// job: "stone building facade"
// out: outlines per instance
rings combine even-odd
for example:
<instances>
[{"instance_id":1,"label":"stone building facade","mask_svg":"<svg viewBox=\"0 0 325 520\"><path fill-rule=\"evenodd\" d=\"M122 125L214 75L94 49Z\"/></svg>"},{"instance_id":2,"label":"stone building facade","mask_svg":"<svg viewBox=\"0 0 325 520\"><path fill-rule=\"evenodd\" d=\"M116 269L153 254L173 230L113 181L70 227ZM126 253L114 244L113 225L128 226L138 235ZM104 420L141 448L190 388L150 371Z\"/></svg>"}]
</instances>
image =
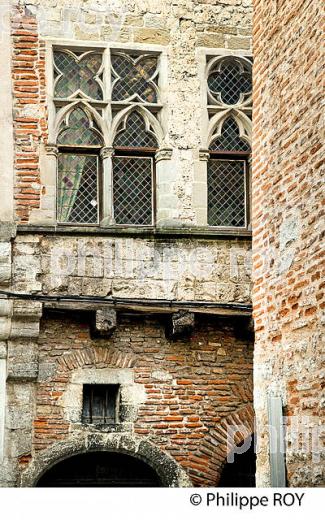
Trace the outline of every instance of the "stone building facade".
<instances>
[{"instance_id":1,"label":"stone building facade","mask_svg":"<svg viewBox=\"0 0 325 520\"><path fill-rule=\"evenodd\" d=\"M251 56L251 6L249 0L197 1L88 1L32 1L2 2L1 120L7 139L2 145L0 259L0 479L2 486L35 486L58 470L59 464L79 456L102 453L133 459L133 482L154 482L167 486L217 486L229 451L253 433L252 378L251 285L250 260L251 238L250 214ZM238 426L231 445L226 437ZM106 420L101 421L94 411L100 408ZM135 464L144 464L138 478Z\"/></svg>"},{"instance_id":2,"label":"stone building facade","mask_svg":"<svg viewBox=\"0 0 325 520\"><path fill-rule=\"evenodd\" d=\"M281 399L287 436L285 445L287 478L288 486L323 486L325 482L324 469L324 396L323 392L324 378L323 358L324 352L323 320L324 316L324 254L323 246L324 218L322 203L324 199L323 152L323 125L321 104L323 77L323 58L321 16L322 6L320 1L298 1L292 2L255 0L254 5L254 71L255 77L253 151L253 300L255 326L254 399L259 445L257 460L257 482L264 486L270 486L269 439L267 400L272 395Z\"/></svg>"}]
</instances>

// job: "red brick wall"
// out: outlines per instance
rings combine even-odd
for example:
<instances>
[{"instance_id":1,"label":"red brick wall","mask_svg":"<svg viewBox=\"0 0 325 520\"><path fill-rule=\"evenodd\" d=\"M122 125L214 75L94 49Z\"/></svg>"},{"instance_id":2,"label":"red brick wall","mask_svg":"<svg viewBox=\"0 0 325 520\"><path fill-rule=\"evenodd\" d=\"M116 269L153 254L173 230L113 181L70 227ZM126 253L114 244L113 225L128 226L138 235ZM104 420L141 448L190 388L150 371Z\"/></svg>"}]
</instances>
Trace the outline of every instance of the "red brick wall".
<instances>
[{"instance_id":1,"label":"red brick wall","mask_svg":"<svg viewBox=\"0 0 325 520\"><path fill-rule=\"evenodd\" d=\"M44 42L40 42L36 19L32 17L23 9L13 9L12 18L12 44L13 50L12 65L14 125L15 153L15 197L17 221L28 222L30 211L34 208L39 208L40 202L40 192L39 145L42 139L46 137L47 128L45 104L45 47Z\"/></svg>"},{"instance_id":2,"label":"red brick wall","mask_svg":"<svg viewBox=\"0 0 325 520\"><path fill-rule=\"evenodd\" d=\"M165 338L164 325L160 319L128 318L120 317L118 328L109 340L90 340L88 318L80 315L73 318L61 315L43 319L39 344L40 365L55 362L54 375L47 381L37 384L36 397L36 417L34 422L33 449L37 451L47 448L57 441L67 440L74 427L64 416L62 397L75 370L82 367L111 368L133 368L135 383L144 384L147 399L140 406L134 428L134 433L150 441L173 456L183 467L197 486L211 486L216 484L226 456L226 436L227 424L243 424L252 431L253 426L252 395L252 345L247 339L236 337L234 325L230 321L201 318L191 340L171 342ZM153 371L166 370L172 377L171 381L158 380L153 377ZM30 460L24 456L20 463L25 464Z\"/></svg>"},{"instance_id":3,"label":"red brick wall","mask_svg":"<svg viewBox=\"0 0 325 520\"><path fill-rule=\"evenodd\" d=\"M320 322L324 299L323 285L324 269L322 246L324 189L321 174L322 155L321 136L322 59L321 0L297 0L293 2L280 2L265 0L255 0L254 41L254 56L253 179L253 273L254 282L253 297L256 334L255 377L255 394L257 421L260 432L260 453L258 459L258 481L260 485L268 485L268 464L266 394L273 391L283 397L286 416L295 416L317 426L321 410L321 357L322 343ZM322 467L310 451L305 456L288 444L287 463L289 485L319 485L324 482L321 472Z\"/></svg>"}]
</instances>

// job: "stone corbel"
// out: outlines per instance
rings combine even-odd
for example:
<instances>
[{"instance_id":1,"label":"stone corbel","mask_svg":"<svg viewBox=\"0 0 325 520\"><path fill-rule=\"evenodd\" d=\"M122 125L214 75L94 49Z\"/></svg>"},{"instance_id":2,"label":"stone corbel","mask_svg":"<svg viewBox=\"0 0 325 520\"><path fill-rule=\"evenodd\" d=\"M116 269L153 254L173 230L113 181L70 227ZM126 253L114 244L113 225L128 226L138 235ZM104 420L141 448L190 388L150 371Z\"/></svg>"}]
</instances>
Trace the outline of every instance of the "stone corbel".
<instances>
[{"instance_id":1,"label":"stone corbel","mask_svg":"<svg viewBox=\"0 0 325 520\"><path fill-rule=\"evenodd\" d=\"M51 144L47 144L45 147L46 154L49 155L54 156L56 158L58 154L58 147L55 145Z\"/></svg>"},{"instance_id":2,"label":"stone corbel","mask_svg":"<svg viewBox=\"0 0 325 520\"><path fill-rule=\"evenodd\" d=\"M170 148L162 148L158 150L155 155L155 159L156 163L162 160L169 160L172 158L172 154L173 150Z\"/></svg>"},{"instance_id":3,"label":"stone corbel","mask_svg":"<svg viewBox=\"0 0 325 520\"><path fill-rule=\"evenodd\" d=\"M186 338L191 335L194 329L195 323L195 317L194 313L185 311L179 311L179 312L171 314L168 324L166 328L166 336L170 339L175 340L179 339Z\"/></svg>"},{"instance_id":4,"label":"stone corbel","mask_svg":"<svg viewBox=\"0 0 325 520\"><path fill-rule=\"evenodd\" d=\"M112 309L98 309L95 313L93 320L91 324L91 333L94 338L108 338L112 335L116 328L117 324L117 320L116 311Z\"/></svg>"},{"instance_id":5,"label":"stone corbel","mask_svg":"<svg viewBox=\"0 0 325 520\"><path fill-rule=\"evenodd\" d=\"M203 150L203 149L199 151L199 160L202 161L206 161L206 162L208 161L210 157L210 153L209 150Z\"/></svg>"}]
</instances>

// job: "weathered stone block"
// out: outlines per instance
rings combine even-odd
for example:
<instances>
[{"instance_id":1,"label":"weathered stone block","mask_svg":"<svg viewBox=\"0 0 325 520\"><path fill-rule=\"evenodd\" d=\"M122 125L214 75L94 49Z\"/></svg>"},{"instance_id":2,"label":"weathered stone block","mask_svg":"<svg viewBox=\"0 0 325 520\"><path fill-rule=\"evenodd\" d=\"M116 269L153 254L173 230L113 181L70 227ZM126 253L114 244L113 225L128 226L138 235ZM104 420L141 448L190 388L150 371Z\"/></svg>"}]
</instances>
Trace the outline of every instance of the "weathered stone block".
<instances>
[{"instance_id":1,"label":"weathered stone block","mask_svg":"<svg viewBox=\"0 0 325 520\"><path fill-rule=\"evenodd\" d=\"M166 328L166 336L171 339L178 339L184 337L188 337L193 332L194 328L195 321L195 317L194 313L183 311L179 311L179 312L172 314Z\"/></svg>"},{"instance_id":2,"label":"weathered stone block","mask_svg":"<svg viewBox=\"0 0 325 520\"><path fill-rule=\"evenodd\" d=\"M96 311L95 316L92 323L91 330L93 336L95 337L106 338L110 337L116 328L117 322L116 311L109 309L105 309Z\"/></svg>"},{"instance_id":3,"label":"weathered stone block","mask_svg":"<svg viewBox=\"0 0 325 520\"><path fill-rule=\"evenodd\" d=\"M140 43L167 44L169 41L169 32L165 30L161 29L149 28L142 28L134 30L134 41Z\"/></svg>"}]
</instances>

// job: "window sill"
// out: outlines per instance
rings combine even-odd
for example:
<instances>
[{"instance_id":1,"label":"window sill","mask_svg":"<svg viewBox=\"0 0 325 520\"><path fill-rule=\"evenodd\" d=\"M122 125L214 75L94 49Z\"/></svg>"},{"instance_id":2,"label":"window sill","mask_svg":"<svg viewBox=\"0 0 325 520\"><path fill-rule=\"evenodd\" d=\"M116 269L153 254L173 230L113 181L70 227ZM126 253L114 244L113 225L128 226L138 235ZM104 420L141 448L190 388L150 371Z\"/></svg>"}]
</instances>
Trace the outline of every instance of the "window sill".
<instances>
[{"instance_id":1,"label":"window sill","mask_svg":"<svg viewBox=\"0 0 325 520\"><path fill-rule=\"evenodd\" d=\"M193 237L211 239L229 239L234 238L251 240L252 234L251 230L243 229L220 229L209 227L156 227L134 226L126 227L114 226L106 227L94 226L40 225L29 224L25 225L17 225L17 234L33 233L38 234L69 235L116 236L142 237L149 238L191 238Z\"/></svg>"}]
</instances>

